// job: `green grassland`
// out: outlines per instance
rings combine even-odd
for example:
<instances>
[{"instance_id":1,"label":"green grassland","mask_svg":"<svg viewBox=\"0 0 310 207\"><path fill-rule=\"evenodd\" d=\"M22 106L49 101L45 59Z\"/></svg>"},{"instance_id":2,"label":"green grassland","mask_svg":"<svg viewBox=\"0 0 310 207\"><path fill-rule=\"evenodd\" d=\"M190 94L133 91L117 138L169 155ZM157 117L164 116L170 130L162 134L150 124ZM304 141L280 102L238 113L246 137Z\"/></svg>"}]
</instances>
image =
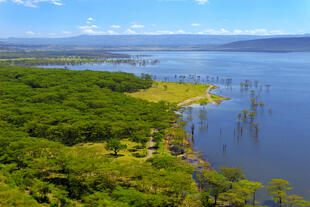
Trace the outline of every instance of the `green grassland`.
<instances>
[{"instance_id":1,"label":"green grassland","mask_svg":"<svg viewBox=\"0 0 310 207\"><path fill-rule=\"evenodd\" d=\"M106 150L105 147L106 142L98 143L83 143L75 145L73 148L78 149L83 149L92 151L105 157L120 160L138 160L145 159L147 154L147 149L143 147L137 143L129 140L127 139L120 141L127 146L127 149L122 150L119 152L117 157L114 157L114 156L111 151Z\"/></svg>"},{"instance_id":2,"label":"green grassland","mask_svg":"<svg viewBox=\"0 0 310 207\"><path fill-rule=\"evenodd\" d=\"M180 103L186 100L196 97L200 96L205 95L207 89L211 85L201 84L184 83L166 82L154 81L154 82L151 88L145 90L141 90L137 92L128 94L133 97L143 99L152 102L156 102L165 101L171 103ZM208 102L208 98L203 98L192 103L197 103ZM215 95L211 95L212 99L217 100L222 100L223 98ZM216 88L216 86L213 86L212 89Z\"/></svg>"}]
</instances>

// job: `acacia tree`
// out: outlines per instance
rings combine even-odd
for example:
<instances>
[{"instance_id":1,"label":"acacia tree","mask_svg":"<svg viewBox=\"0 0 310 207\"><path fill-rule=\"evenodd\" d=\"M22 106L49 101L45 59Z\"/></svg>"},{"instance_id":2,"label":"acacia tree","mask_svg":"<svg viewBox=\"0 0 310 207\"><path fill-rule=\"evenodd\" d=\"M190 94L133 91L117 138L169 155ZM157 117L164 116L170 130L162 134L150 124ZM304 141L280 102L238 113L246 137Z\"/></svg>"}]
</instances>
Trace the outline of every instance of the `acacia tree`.
<instances>
[{"instance_id":1,"label":"acacia tree","mask_svg":"<svg viewBox=\"0 0 310 207\"><path fill-rule=\"evenodd\" d=\"M214 199L213 207L214 206L218 205L217 204L218 199L221 194L225 192L229 189L229 183L224 175L220 174L219 173L215 171L210 171L206 170L199 174L198 177L200 186L204 191L208 195L212 195ZM206 203L209 203L209 196L205 197L206 201Z\"/></svg>"},{"instance_id":2,"label":"acacia tree","mask_svg":"<svg viewBox=\"0 0 310 207\"><path fill-rule=\"evenodd\" d=\"M242 179L245 179L245 176L244 176L242 171L241 168L235 168L221 167L220 169L220 173L226 177L228 181L232 182L236 182Z\"/></svg>"},{"instance_id":3,"label":"acacia tree","mask_svg":"<svg viewBox=\"0 0 310 207\"><path fill-rule=\"evenodd\" d=\"M258 189L263 187L261 183L249 181L245 179L244 179L237 182L233 183L233 187L228 191L222 194L221 193L220 199L227 202L231 205L237 207L241 207L248 206L247 204L249 200L253 199L252 205L254 206L255 204L255 194Z\"/></svg>"},{"instance_id":4,"label":"acacia tree","mask_svg":"<svg viewBox=\"0 0 310 207\"><path fill-rule=\"evenodd\" d=\"M303 200L303 197L296 195L289 195L291 196L287 196L286 203L287 201L288 207L293 207L297 206L304 207L310 206L310 202Z\"/></svg>"},{"instance_id":5,"label":"acacia tree","mask_svg":"<svg viewBox=\"0 0 310 207\"><path fill-rule=\"evenodd\" d=\"M127 145L121 143L121 141L117 139L112 139L110 140L109 140L105 146L105 149L108 150L112 151L114 152L114 156L117 157L118 152L123 149L126 149L127 147Z\"/></svg>"},{"instance_id":6,"label":"acacia tree","mask_svg":"<svg viewBox=\"0 0 310 207\"><path fill-rule=\"evenodd\" d=\"M288 181L281 179L273 179L269 182L269 186L267 186L267 189L272 196L273 196L273 200L277 203L279 207L282 207L283 203L287 197L287 196L286 192L292 189L293 188L289 187L290 183Z\"/></svg>"}]
</instances>

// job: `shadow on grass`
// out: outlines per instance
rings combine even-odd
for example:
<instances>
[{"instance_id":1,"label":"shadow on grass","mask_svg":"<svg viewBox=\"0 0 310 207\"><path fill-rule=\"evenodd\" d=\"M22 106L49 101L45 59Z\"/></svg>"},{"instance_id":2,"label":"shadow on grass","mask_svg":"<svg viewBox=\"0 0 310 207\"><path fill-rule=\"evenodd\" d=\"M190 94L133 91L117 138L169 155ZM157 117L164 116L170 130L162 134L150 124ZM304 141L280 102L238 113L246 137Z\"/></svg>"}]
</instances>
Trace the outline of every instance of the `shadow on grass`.
<instances>
[{"instance_id":1,"label":"shadow on grass","mask_svg":"<svg viewBox=\"0 0 310 207\"><path fill-rule=\"evenodd\" d=\"M145 147L141 145L137 145L132 148L138 150L140 149L144 149Z\"/></svg>"},{"instance_id":2,"label":"shadow on grass","mask_svg":"<svg viewBox=\"0 0 310 207\"><path fill-rule=\"evenodd\" d=\"M139 153L133 153L132 155L137 158L142 158L146 157L146 155Z\"/></svg>"},{"instance_id":3,"label":"shadow on grass","mask_svg":"<svg viewBox=\"0 0 310 207\"><path fill-rule=\"evenodd\" d=\"M122 154L117 154L117 156L114 155L114 153L111 153L104 155L109 158L116 158L126 156Z\"/></svg>"}]
</instances>

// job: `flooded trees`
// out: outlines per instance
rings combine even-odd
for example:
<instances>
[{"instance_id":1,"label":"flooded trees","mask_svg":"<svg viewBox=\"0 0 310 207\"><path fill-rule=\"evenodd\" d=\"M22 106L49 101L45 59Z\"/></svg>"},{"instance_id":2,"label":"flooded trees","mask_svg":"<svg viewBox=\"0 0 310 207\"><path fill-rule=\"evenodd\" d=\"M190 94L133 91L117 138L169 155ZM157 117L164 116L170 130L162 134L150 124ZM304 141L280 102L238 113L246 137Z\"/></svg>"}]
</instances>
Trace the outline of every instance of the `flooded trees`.
<instances>
[{"instance_id":1,"label":"flooded trees","mask_svg":"<svg viewBox=\"0 0 310 207\"><path fill-rule=\"evenodd\" d=\"M200 110L199 118L200 120L200 124L203 124L204 121L207 120L206 111L204 110Z\"/></svg>"},{"instance_id":2,"label":"flooded trees","mask_svg":"<svg viewBox=\"0 0 310 207\"><path fill-rule=\"evenodd\" d=\"M194 142L194 138L195 128L194 122L191 127L191 128L192 141Z\"/></svg>"},{"instance_id":3,"label":"flooded trees","mask_svg":"<svg viewBox=\"0 0 310 207\"><path fill-rule=\"evenodd\" d=\"M253 122L255 117L256 117L256 112L252 111L251 111L248 116L250 117L251 122Z\"/></svg>"},{"instance_id":4,"label":"flooded trees","mask_svg":"<svg viewBox=\"0 0 310 207\"><path fill-rule=\"evenodd\" d=\"M246 110L242 110L242 114L243 112L244 119L247 119L247 115L249 114L249 111L245 109Z\"/></svg>"}]
</instances>

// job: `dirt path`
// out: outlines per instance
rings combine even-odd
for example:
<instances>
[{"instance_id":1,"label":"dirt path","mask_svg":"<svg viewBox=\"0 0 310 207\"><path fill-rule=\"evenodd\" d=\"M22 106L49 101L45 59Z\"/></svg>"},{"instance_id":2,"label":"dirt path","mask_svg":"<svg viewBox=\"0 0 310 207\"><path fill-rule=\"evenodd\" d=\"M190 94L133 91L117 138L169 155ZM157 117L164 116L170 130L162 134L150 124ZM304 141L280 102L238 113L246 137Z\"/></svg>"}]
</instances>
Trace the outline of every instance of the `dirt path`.
<instances>
[{"instance_id":1,"label":"dirt path","mask_svg":"<svg viewBox=\"0 0 310 207\"><path fill-rule=\"evenodd\" d=\"M151 138L149 142L148 152L147 159L152 157L153 155L153 149L155 144Z\"/></svg>"},{"instance_id":2,"label":"dirt path","mask_svg":"<svg viewBox=\"0 0 310 207\"><path fill-rule=\"evenodd\" d=\"M208 99L208 103L215 104L217 103L214 101L213 100L211 97L210 93L209 93L212 88L213 88L213 86L209 86L206 90L206 91L205 95L203 95L189 99L185 101L178 104L178 106L182 106L187 105L195 101L199 100L203 98L207 98Z\"/></svg>"}]
</instances>

